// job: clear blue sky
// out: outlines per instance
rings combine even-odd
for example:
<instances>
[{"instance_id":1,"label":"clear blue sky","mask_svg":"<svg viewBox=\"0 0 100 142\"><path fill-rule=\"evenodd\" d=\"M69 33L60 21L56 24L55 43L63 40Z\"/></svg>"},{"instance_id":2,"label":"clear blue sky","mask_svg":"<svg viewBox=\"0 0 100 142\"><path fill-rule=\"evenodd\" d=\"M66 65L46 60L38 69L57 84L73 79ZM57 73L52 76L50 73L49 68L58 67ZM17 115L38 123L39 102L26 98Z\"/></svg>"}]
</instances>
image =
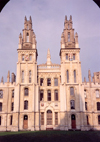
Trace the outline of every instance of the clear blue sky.
<instances>
[{"instance_id":1,"label":"clear blue sky","mask_svg":"<svg viewBox=\"0 0 100 142\"><path fill-rule=\"evenodd\" d=\"M94 0L10 0L10 1L4 8L0 14L0 80L2 76L4 77L4 81L7 81L7 73L9 69L11 74L13 71L16 75L16 65L18 57L17 52L18 45L19 39L19 35L22 30L24 27L24 20L25 14L28 20L30 15L31 15L33 24L33 28L36 35L37 45L38 55L39 55L37 60L38 64L41 64L46 62L47 53L47 49L49 48L51 53L51 62L60 64L60 59L59 55L60 47L61 34L63 30L64 26L64 19L66 14L69 20L70 15L72 15L73 25L73 27L78 34L79 38L79 47L81 48L80 57L82 68L82 78L86 77L87 79L88 77L88 69L92 70L91 71L92 76L94 71L95 72L100 71L100 8L92 1Z\"/></svg>"}]
</instances>

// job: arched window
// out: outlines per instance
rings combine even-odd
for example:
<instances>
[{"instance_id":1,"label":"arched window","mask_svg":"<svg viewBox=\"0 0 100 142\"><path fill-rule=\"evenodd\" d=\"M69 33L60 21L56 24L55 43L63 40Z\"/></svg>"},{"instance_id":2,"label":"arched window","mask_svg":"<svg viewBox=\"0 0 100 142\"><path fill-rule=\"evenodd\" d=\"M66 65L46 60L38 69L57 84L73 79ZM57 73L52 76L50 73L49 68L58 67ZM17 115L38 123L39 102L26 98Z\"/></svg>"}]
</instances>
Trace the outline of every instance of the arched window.
<instances>
[{"instance_id":1,"label":"arched window","mask_svg":"<svg viewBox=\"0 0 100 142\"><path fill-rule=\"evenodd\" d=\"M85 110L87 110L87 102L85 102Z\"/></svg>"},{"instance_id":2,"label":"arched window","mask_svg":"<svg viewBox=\"0 0 100 142\"><path fill-rule=\"evenodd\" d=\"M73 54L73 60L75 60L75 54Z\"/></svg>"},{"instance_id":3,"label":"arched window","mask_svg":"<svg viewBox=\"0 0 100 142\"><path fill-rule=\"evenodd\" d=\"M30 62L32 59L32 55L30 53L29 58Z\"/></svg>"},{"instance_id":4,"label":"arched window","mask_svg":"<svg viewBox=\"0 0 100 142\"><path fill-rule=\"evenodd\" d=\"M69 83L69 71L67 69L67 83Z\"/></svg>"},{"instance_id":5,"label":"arched window","mask_svg":"<svg viewBox=\"0 0 100 142\"><path fill-rule=\"evenodd\" d=\"M28 96L28 92L29 92L27 87L26 89L25 87L24 92L24 96Z\"/></svg>"},{"instance_id":6,"label":"arched window","mask_svg":"<svg viewBox=\"0 0 100 142\"><path fill-rule=\"evenodd\" d=\"M54 86L58 86L58 78L54 78Z\"/></svg>"},{"instance_id":7,"label":"arched window","mask_svg":"<svg viewBox=\"0 0 100 142\"><path fill-rule=\"evenodd\" d=\"M14 98L14 90L12 90L12 98Z\"/></svg>"},{"instance_id":8,"label":"arched window","mask_svg":"<svg viewBox=\"0 0 100 142\"><path fill-rule=\"evenodd\" d=\"M0 90L0 98L3 98L3 92L4 91Z\"/></svg>"},{"instance_id":9,"label":"arched window","mask_svg":"<svg viewBox=\"0 0 100 142\"><path fill-rule=\"evenodd\" d=\"M74 83L76 83L76 70L74 70Z\"/></svg>"},{"instance_id":10,"label":"arched window","mask_svg":"<svg viewBox=\"0 0 100 142\"><path fill-rule=\"evenodd\" d=\"M50 101L51 101L51 91L49 89L47 92L47 100Z\"/></svg>"},{"instance_id":11,"label":"arched window","mask_svg":"<svg viewBox=\"0 0 100 142\"><path fill-rule=\"evenodd\" d=\"M99 98L99 92L98 88L95 92L96 94L96 98Z\"/></svg>"},{"instance_id":12,"label":"arched window","mask_svg":"<svg viewBox=\"0 0 100 142\"><path fill-rule=\"evenodd\" d=\"M24 71L22 71L22 83L24 83Z\"/></svg>"},{"instance_id":13,"label":"arched window","mask_svg":"<svg viewBox=\"0 0 100 142\"><path fill-rule=\"evenodd\" d=\"M0 101L0 111L2 111L2 103Z\"/></svg>"},{"instance_id":14,"label":"arched window","mask_svg":"<svg viewBox=\"0 0 100 142\"><path fill-rule=\"evenodd\" d=\"M76 101L72 100L71 99L70 104L71 109L75 109L75 102Z\"/></svg>"},{"instance_id":15,"label":"arched window","mask_svg":"<svg viewBox=\"0 0 100 142\"><path fill-rule=\"evenodd\" d=\"M28 110L28 101L26 99L24 102L24 110Z\"/></svg>"},{"instance_id":16,"label":"arched window","mask_svg":"<svg viewBox=\"0 0 100 142\"><path fill-rule=\"evenodd\" d=\"M49 78L47 78L47 86L51 86L51 79Z\"/></svg>"},{"instance_id":17,"label":"arched window","mask_svg":"<svg viewBox=\"0 0 100 142\"><path fill-rule=\"evenodd\" d=\"M55 125L58 125L58 112L55 112Z\"/></svg>"},{"instance_id":18,"label":"arched window","mask_svg":"<svg viewBox=\"0 0 100 142\"><path fill-rule=\"evenodd\" d=\"M14 102L12 102L11 107L11 111L15 110L14 109Z\"/></svg>"},{"instance_id":19,"label":"arched window","mask_svg":"<svg viewBox=\"0 0 100 142\"><path fill-rule=\"evenodd\" d=\"M68 33L68 42L70 42L70 33Z\"/></svg>"},{"instance_id":20,"label":"arched window","mask_svg":"<svg viewBox=\"0 0 100 142\"><path fill-rule=\"evenodd\" d=\"M29 34L28 32L26 38L27 36L27 42L29 42Z\"/></svg>"},{"instance_id":21,"label":"arched window","mask_svg":"<svg viewBox=\"0 0 100 142\"><path fill-rule=\"evenodd\" d=\"M41 112L41 125L44 125L44 112Z\"/></svg>"},{"instance_id":22,"label":"arched window","mask_svg":"<svg viewBox=\"0 0 100 142\"><path fill-rule=\"evenodd\" d=\"M55 90L54 93L55 97L55 101L58 101L58 90Z\"/></svg>"},{"instance_id":23,"label":"arched window","mask_svg":"<svg viewBox=\"0 0 100 142\"><path fill-rule=\"evenodd\" d=\"M43 99L44 90L43 92L43 90L40 90L40 101L44 100Z\"/></svg>"},{"instance_id":24,"label":"arched window","mask_svg":"<svg viewBox=\"0 0 100 142\"><path fill-rule=\"evenodd\" d=\"M53 111L49 110L47 112L47 125L52 125L52 112Z\"/></svg>"},{"instance_id":25,"label":"arched window","mask_svg":"<svg viewBox=\"0 0 100 142\"><path fill-rule=\"evenodd\" d=\"M86 90L84 90L84 96L86 99L87 94Z\"/></svg>"},{"instance_id":26,"label":"arched window","mask_svg":"<svg viewBox=\"0 0 100 142\"><path fill-rule=\"evenodd\" d=\"M0 98L3 98L3 92L4 91L0 90Z\"/></svg>"},{"instance_id":27,"label":"arched window","mask_svg":"<svg viewBox=\"0 0 100 142\"><path fill-rule=\"evenodd\" d=\"M1 124L1 115L0 117L0 126Z\"/></svg>"},{"instance_id":28,"label":"arched window","mask_svg":"<svg viewBox=\"0 0 100 142\"><path fill-rule=\"evenodd\" d=\"M70 95L74 95L74 88L72 87L70 87Z\"/></svg>"},{"instance_id":29,"label":"arched window","mask_svg":"<svg viewBox=\"0 0 100 142\"><path fill-rule=\"evenodd\" d=\"M29 83L31 83L31 69L29 72Z\"/></svg>"},{"instance_id":30,"label":"arched window","mask_svg":"<svg viewBox=\"0 0 100 142\"><path fill-rule=\"evenodd\" d=\"M88 126L89 124L89 117L90 116L86 115L87 123Z\"/></svg>"},{"instance_id":31,"label":"arched window","mask_svg":"<svg viewBox=\"0 0 100 142\"><path fill-rule=\"evenodd\" d=\"M22 61L24 61L24 54L22 54Z\"/></svg>"},{"instance_id":32,"label":"arched window","mask_svg":"<svg viewBox=\"0 0 100 142\"><path fill-rule=\"evenodd\" d=\"M10 119L10 125L12 125L13 120L13 116L11 114Z\"/></svg>"},{"instance_id":33,"label":"arched window","mask_svg":"<svg viewBox=\"0 0 100 142\"><path fill-rule=\"evenodd\" d=\"M97 102L97 110L100 110L100 102Z\"/></svg>"},{"instance_id":34,"label":"arched window","mask_svg":"<svg viewBox=\"0 0 100 142\"><path fill-rule=\"evenodd\" d=\"M98 115L98 124L100 124L100 115Z\"/></svg>"}]
</instances>

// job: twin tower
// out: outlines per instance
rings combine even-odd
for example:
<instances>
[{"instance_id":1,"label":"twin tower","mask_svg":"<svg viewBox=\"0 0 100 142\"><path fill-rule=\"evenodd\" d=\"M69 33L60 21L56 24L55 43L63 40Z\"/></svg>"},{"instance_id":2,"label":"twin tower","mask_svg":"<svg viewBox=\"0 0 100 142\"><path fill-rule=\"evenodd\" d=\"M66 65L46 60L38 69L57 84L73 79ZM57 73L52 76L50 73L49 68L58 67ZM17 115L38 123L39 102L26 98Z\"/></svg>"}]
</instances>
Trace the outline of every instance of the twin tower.
<instances>
[{"instance_id":1,"label":"twin tower","mask_svg":"<svg viewBox=\"0 0 100 142\"><path fill-rule=\"evenodd\" d=\"M38 54L37 49L37 43L35 34L32 28L32 21L31 16L29 20L25 17L23 33L19 35L19 46L17 50L18 52L17 72L16 77L16 82L10 83L9 80L6 84L1 83L0 88L3 93L3 98L0 99L2 106L2 110L0 114L2 120L0 130L2 131L9 130L13 131L24 130L45 130L50 129L61 130L78 129L85 130L87 124L85 112L85 107L84 86L82 85L81 64L79 56L80 50L78 43L78 33L74 34L73 24L71 15L69 21L65 15L64 28L61 37L61 43L60 54L61 64L56 64L51 62L50 52L48 49L47 56L47 62L43 64L37 65L37 58ZM5 95L5 100L4 98Z\"/></svg>"}]
</instances>

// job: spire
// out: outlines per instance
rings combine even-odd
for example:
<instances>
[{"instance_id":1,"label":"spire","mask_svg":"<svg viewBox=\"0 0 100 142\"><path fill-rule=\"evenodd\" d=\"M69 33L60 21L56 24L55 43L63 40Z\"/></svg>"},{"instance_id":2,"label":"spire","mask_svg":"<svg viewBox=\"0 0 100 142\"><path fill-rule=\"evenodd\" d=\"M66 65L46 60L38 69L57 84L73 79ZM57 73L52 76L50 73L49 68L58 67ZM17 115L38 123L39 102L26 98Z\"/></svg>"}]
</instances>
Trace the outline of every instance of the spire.
<instances>
[{"instance_id":1,"label":"spire","mask_svg":"<svg viewBox=\"0 0 100 142\"><path fill-rule=\"evenodd\" d=\"M10 82L10 71L8 71L7 80L7 82Z\"/></svg>"},{"instance_id":2,"label":"spire","mask_svg":"<svg viewBox=\"0 0 100 142\"><path fill-rule=\"evenodd\" d=\"M5 82L3 81L3 77L2 75L1 82L1 83Z\"/></svg>"},{"instance_id":3,"label":"spire","mask_svg":"<svg viewBox=\"0 0 100 142\"><path fill-rule=\"evenodd\" d=\"M50 50L48 48L47 55L47 65L50 65L51 63L51 59Z\"/></svg>"},{"instance_id":4,"label":"spire","mask_svg":"<svg viewBox=\"0 0 100 142\"><path fill-rule=\"evenodd\" d=\"M20 32L19 37L20 38L22 38L22 34Z\"/></svg>"}]
</instances>

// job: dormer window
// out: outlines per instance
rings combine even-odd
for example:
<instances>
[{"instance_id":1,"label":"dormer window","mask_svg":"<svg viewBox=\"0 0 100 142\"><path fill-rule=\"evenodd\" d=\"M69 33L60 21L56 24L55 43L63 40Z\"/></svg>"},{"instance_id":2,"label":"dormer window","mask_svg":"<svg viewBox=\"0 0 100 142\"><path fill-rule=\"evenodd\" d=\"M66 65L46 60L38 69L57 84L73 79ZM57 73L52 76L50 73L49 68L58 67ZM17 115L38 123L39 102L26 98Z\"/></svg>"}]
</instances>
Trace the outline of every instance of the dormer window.
<instances>
[{"instance_id":1,"label":"dormer window","mask_svg":"<svg viewBox=\"0 0 100 142\"><path fill-rule=\"evenodd\" d=\"M68 42L70 42L70 33L68 33Z\"/></svg>"},{"instance_id":2,"label":"dormer window","mask_svg":"<svg viewBox=\"0 0 100 142\"><path fill-rule=\"evenodd\" d=\"M29 34L27 32L27 40L25 41L29 42Z\"/></svg>"}]
</instances>

